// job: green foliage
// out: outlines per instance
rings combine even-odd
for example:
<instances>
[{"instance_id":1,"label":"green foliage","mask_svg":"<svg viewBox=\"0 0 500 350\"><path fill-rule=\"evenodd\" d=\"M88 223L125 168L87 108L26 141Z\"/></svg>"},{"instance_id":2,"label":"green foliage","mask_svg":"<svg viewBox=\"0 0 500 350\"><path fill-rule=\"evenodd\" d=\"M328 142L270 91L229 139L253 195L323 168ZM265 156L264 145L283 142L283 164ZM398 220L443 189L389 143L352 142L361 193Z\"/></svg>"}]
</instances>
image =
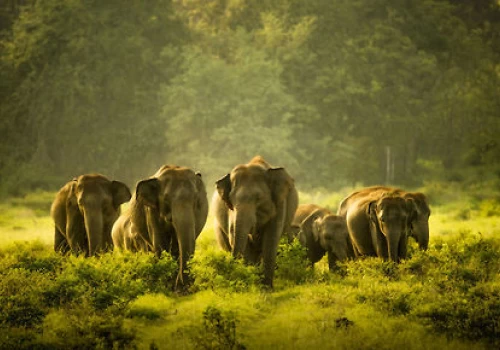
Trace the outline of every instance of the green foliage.
<instances>
[{"instance_id":1,"label":"green foliage","mask_svg":"<svg viewBox=\"0 0 500 350\"><path fill-rule=\"evenodd\" d=\"M500 201L497 199L486 199L488 200L483 200L480 204L479 208L480 214L486 217L496 216L500 216Z\"/></svg>"},{"instance_id":2,"label":"green foliage","mask_svg":"<svg viewBox=\"0 0 500 350\"><path fill-rule=\"evenodd\" d=\"M247 1L153 1L146 4L134 1L124 10L112 3L49 0L41 2L11 2L0 11L5 23L0 38L0 134L0 155L1 195L22 195L36 188L55 189L71 177L86 172L97 171L132 182L147 175L166 160L196 167L214 179L260 152L274 164L285 165L303 188L336 188L357 183L379 183L422 184L422 180L481 181L498 175L499 147L496 141L500 126L496 113L499 106L498 41L500 7L492 0L483 1L480 6L441 0L399 2L391 0L337 2L284 0L257 4Z\"/></svg>"},{"instance_id":3,"label":"green foliage","mask_svg":"<svg viewBox=\"0 0 500 350\"><path fill-rule=\"evenodd\" d=\"M123 316L114 314L110 312L97 312L91 308L81 307L65 311L57 311L47 316L44 326L49 330L42 341L43 345L53 349L116 349L133 348L136 335L134 331L125 327Z\"/></svg>"},{"instance_id":4,"label":"green foliage","mask_svg":"<svg viewBox=\"0 0 500 350\"><path fill-rule=\"evenodd\" d=\"M91 348L110 349L132 346L135 338L135 332L125 326L124 321L130 303L140 295L154 292L171 293L177 272L177 263L167 254L158 259L151 254L135 254L129 253L118 255L106 254L98 258L64 257L49 250L39 242L33 243L17 243L0 250L0 334L6 334L7 330L17 330L2 340L0 347L65 349L66 348Z\"/></svg>"},{"instance_id":5,"label":"green foliage","mask_svg":"<svg viewBox=\"0 0 500 350\"><path fill-rule=\"evenodd\" d=\"M0 248L0 348L28 349L101 348L167 347L176 348L210 348L277 347L298 348L322 346L335 348L390 349L406 346L411 349L434 348L447 349L498 348L498 324L500 305L500 242L492 230L482 234L456 229L441 238L431 224L431 244L428 251L420 251L413 241L407 259L398 264L386 262L376 258L366 258L339 264L340 273L329 273L325 259L316 264L315 272L310 268L303 249L297 241L279 244L274 291L261 290L259 269L214 248L212 240L205 239L201 250L197 251L189 267L193 282L190 295L178 295L172 292L177 272L177 263L167 254L158 259L151 254L131 253L105 254L97 258L62 256L40 242L19 242ZM457 208L463 207L464 199L443 206L432 206L433 216L446 214L446 219L458 225L464 222L453 218ZM469 193L471 213L479 213L480 203L494 195L482 188ZM496 217L480 217L474 214L467 223L488 219L491 227ZM341 194L324 196L315 194L318 199L337 201Z\"/></svg>"},{"instance_id":6,"label":"green foliage","mask_svg":"<svg viewBox=\"0 0 500 350\"><path fill-rule=\"evenodd\" d=\"M40 303L43 289L47 286L48 282L42 274L28 271L24 269L15 268L2 273L0 285L0 325L10 327L33 327L39 325L43 320L48 310L46 306Z\"/></svg>"},{"instance_id":7,"label":"green foliage","mask_svg":"<svg viewBox=\"0 0 500 350\"><path fill-rule=\"evenodd\" d=\"M294 284L301 284L313 280L314 276L314 272L310 263L307 258L306 248L304 248L296 238L290 244L282 240L278 248L276 278L288 281Z\"/></svg>"},{"instance_id":8,"label":"green foliage","mask_svg":"<svg viewBox=\"0 0 500 350\"><path fill-rule=\"evenodd\" d=\"M230 312L223 313L221 310L213 306L208 306L203 312L203 325L198 329L190 329L191 334L190 336L197 349L198 348L205 349L225 349L229 350L246 349L246 347L237 340L236 333L236 327L237 321L234 315Z\"/></svg>"},{"instance_id":9,"label":"green foliage","mask_svg":"<svg viewBox=\"0 0 500 350\"><path fill-rule=\"evenodd\" d=\"M196 291L209 289L214 290L227 290L233 292L242 292L252 290L258 286L260 278L258 270L255 266L247 265L240 259L234 259L231 255L226 252L213 250L206 251L203 255L197 254L190 263L190 275L194 277L193 289Z\"/></svg>"}]
</instances>

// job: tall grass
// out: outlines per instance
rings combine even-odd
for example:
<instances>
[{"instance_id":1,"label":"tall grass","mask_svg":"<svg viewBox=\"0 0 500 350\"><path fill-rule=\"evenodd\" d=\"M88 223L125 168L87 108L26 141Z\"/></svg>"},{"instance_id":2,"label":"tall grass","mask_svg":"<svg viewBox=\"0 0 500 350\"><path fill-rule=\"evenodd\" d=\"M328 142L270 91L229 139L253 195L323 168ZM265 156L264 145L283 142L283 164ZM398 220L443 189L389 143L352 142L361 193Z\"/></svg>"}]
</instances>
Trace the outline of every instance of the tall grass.
<instances>
[{"instance_id":1,"label":"tall grass","mask_svg":"<svg viewBox=\"0 0 500 350\"><path fill-rule=\"evenodd\" d=\"M260 288L261 269L257 266L249 266L217 249L210 224L197 240L196 253L189 266L193 281L189 295L178 295L172 291L177 265L167 253L160 260L148 254L115 253L96 258L62 256L53 252L48 239L36 240L37 232L52 232L50 219L35 207L46 209L50 196L38 194L22 199L1 203L0 226L2 236L11 234L15 226L26 226L23 230L32 234L2 240L0 244L0 348L18 349L115 348L154 348L289 349L328 348L341 349L487 349L500 347L500 243L495 192L468 192L447 194L451 187L433 184L431 190L431 243L428 252L420 252L412 241L408 259L398 265L372 258L342 263L334 273L329 273L325 258L313 268L306 262L304 249L296 242L292 244L282 243L279 249L274 291L270 292ZM320 199L332 209L346 193L324 194L317 193L306 199ZM26 225L34 217L39 227ZM438 196L449 196L447 201Z\"/></svg>"}]
</instances>

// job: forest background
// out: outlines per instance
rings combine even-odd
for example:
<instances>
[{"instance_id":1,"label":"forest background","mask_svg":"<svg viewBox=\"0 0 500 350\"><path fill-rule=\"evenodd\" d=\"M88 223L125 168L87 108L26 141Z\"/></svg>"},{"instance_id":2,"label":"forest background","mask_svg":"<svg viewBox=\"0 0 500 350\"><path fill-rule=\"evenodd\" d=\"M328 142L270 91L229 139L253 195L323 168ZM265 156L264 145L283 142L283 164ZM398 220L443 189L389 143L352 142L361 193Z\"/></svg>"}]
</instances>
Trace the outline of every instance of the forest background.
<instances>
[{"instance_id":1,"label":"forest background","mask_svg":"<svg viewBox=\"0 0 500 350\"><path fill-rule=\"evenodd\" d=\"M0 9L0 192L2 196L21 195L36 189L54 190L73 177L86 172L98 172L133 185L166 163L191 166L204 174L209 192L214 180L228 172L235 165L246 162L259 153L273 164L286 167L302 191L314 188L333 189L359 184L394 183L405 186L418 186L427 181L497 181L500 176L500 6L497 0L464 1L452 0L401 1L387 0L285 0L263 1L233 0L68 1L2 0Z\"/></svg>"}]
</instances>

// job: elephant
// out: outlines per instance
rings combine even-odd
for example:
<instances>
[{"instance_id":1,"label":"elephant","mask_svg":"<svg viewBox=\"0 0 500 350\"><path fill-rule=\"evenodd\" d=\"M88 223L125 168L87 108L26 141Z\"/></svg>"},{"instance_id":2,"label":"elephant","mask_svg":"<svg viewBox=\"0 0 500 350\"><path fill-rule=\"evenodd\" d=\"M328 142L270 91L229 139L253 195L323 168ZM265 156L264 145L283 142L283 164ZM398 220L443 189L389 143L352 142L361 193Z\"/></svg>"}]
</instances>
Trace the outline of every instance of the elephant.
<instances>
[{"instance_id":1,"label":"elephant","mask_svg":"<svg viewBox=\"0 0 500 350\"><path fill-rule=\"evenodd\" d=\"M113 224L120 214L120 205L130 200L132 194L126 184L118 181L112 181L100 174L85 174L73 179L64 185L58 192L52 204L50 212L55 224L54 250L59 252L66 253L70 251L74 253L83 253L87 256L93 256L107 250L112 247L111 230Z\"/></svg>"},{"instance_id":2,"label":"elephant","mask_svg":"<svg viewBox=\"0 0 500 350\"><path fill-rule=\"evenodd\" d=\"M350 203L360 198L367 197L375 198L385 193L389 192L398 193L404 198L414 200L416 212L409 224L409 235L415 239L420 249L424 251L428 249L429 239L429 225L428 223L431 212L425 195L420 192L407 192L401 189L384 186L373 186L352 193L341 201L337 214L338 215L346 215L346 209Z\"/></svg>"},{"instance_id":3,"label":"elephant","mask_svg":"<svg viewBox=\"0 0 500 350\"><path fill-rule=\"evenodd\" d=\"M112 236L115 247L126 250L137 251L154 252L157 257L161 256L162 251L167 251L178 261L179 269L174 288L178 289L188 286L186 269L187 263L194 253L195 249L195 241L201 232L206 222L208 213L208 202L206 190L200 174L189 168L175 165L163 165L154 175L147 179L138 182L128 210L122 214L113 227Z\"/></svg>"},{"instance_id":4,"label":"elephant","mask_svg":"<svg viewBox=\"0 0 500 350\"><path fill-rule=\"evenodd\" d=\"M415 205L413 199L402 197L400 192L395 191L393 192L385 192L377 198L369 195L349 202L344 209L350 237L351 238L356 256L376 256L396 262L402 259L406 258L408 226L416 212Z\"/></svg>"},{"instance_id":5,"label":"elephant","mask_svg":"<svg viewBox=\"0 0 500 350\"><path fill-rule=\"evenodd\" d=\"M235 166L232 171L221 178L216 183L216 189L212 198L212 204L214 216L214 230L218 244L222 249L232 253L234 258L242 258L249 263L258 263L262 260L264 272L263 285L272 289L276 260L277 250L281 234L289 232L292 220L298 204L298 194L295 188L294 180L283 167L272 167L260 156L256 156L248 163Z\"/></svg>"},{"instance_id":6,"label":"elephant","mask_svg":"<svg viewBox=\"0 0 500 350\"><path fill-rule=\"evenodd\" d=\"M354 252L348 231L345 217L335 215L328 210L319 206L312 204L299 205L292 223L292 228L298 230L298 238L300 242L307 250L307 256L313 266L317 262L328 252L328 261L330 272L336 267L336 261L343 261L354 258Z\"/></svg>"}]
</instances>

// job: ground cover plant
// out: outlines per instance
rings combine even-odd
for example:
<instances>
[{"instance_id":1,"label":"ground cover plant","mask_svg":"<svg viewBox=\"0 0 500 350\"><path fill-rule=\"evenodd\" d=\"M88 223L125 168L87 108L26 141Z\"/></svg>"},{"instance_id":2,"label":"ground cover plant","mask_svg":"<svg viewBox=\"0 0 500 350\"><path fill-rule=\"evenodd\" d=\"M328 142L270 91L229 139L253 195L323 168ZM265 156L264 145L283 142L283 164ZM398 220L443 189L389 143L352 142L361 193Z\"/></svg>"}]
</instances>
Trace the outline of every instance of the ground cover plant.
<instances>
[{"instance_id":1,"label":"ground cover plant","mask_svg":"<svg viewBox=\"0 0 500 350\"><path fill-rule=\"evenodd\" d=\"M51 196L40 193L3 202L0 255L0 349L85 349L89 348L110 349L120 348L159 349L177 348L192 349L292 349L312 348L359 349L488 349L500 346L500 246L496 191L451 191L454 185L432 184L425 188L431 201L431 243L428 251L421 252L414 241L410 241L409 258L397 265L374 257L340 264L332 274L328 269L325 258L313 268L305 261L305 250L297 242L280 244L274 292L260 287L262 272L258 267L245 265L217 248L209 221L198 241L196 253L189 267L193 282L188 293L180 295L173 291L177 265L167 253L159 259L150 254L110 253L97 258L62 256L53 252L50 243L51 223L37 207L44 207ZM313 198L318 204L333 207L342 194L317 194L300 194L304 202ZM36 228L27 227L26 212L37 217ZM31 234L11 237L17 231ZM26 229L12 230L16 224Z\"/></svg>"}]
</instances>

